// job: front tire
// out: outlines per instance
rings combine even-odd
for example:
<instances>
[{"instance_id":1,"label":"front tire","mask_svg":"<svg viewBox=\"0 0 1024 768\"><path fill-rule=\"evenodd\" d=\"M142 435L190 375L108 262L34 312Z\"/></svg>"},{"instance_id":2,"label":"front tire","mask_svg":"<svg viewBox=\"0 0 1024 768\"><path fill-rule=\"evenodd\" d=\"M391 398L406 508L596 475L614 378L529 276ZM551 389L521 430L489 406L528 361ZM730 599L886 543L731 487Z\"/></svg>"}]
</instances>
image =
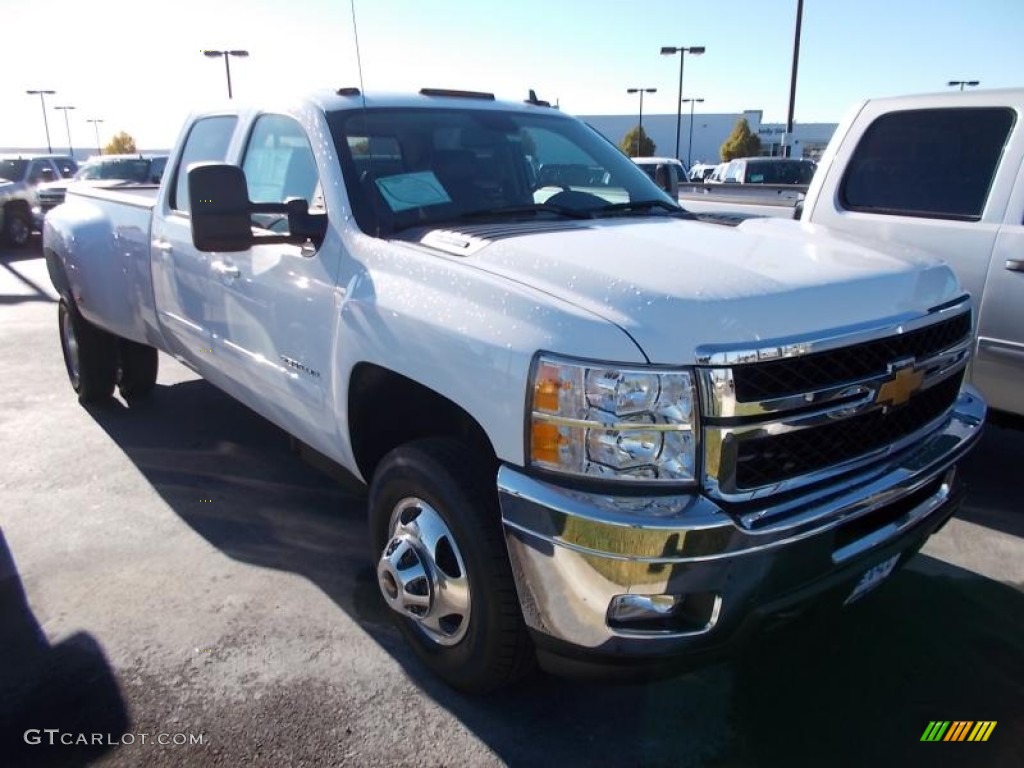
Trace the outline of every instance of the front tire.
<instances>
[{"instance_id":1,"label":"front tire","mask_svg":"<svg viewBox=\"0 0 1024 768\"><path fill-rule=\"evenodd\" d=\"M522 617L503 539L492 467L467 445L453 439L433 438L414 442L389 452L376 470L370 489L369 522L377 564L378 586L402 633L424 663L451 686L468 693L480 693L512 683L530 671L535 657Z\"/></svg>"},{"instance_id":2,"label":"front tire","mask_svg":"<svg viewBox=\"0 0 1024 768\"><path fill-rule=\"evenodd\" d=\"M27 245L31 234L31 221L28 215L17 208L5 210L3 234L5 241L10 245L16 248L21 248Z\"/></svg>"},{"instance_id":3,"label":"front tire","mask_svg":"<svg viewBox=\"0 0 1024 768\"><path fill-rule=\"evenodd\" d=\"M118 369L117 345L115 337L98 328L82 317L75 306L62 298L59 305L59 331L63 356L70 382L81 403L94 403L109 400L113 393Z\"/></svg>"}]
</instances>

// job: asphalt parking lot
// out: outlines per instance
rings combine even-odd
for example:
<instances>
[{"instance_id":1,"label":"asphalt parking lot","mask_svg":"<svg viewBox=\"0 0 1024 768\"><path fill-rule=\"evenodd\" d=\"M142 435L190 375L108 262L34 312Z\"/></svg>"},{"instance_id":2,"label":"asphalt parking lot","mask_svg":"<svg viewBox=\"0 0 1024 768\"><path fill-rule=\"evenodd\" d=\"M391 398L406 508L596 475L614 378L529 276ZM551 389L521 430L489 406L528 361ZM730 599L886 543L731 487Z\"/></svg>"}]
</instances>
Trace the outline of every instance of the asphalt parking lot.
<instances>
[{"instance_id":1,"label":"asphalt parking lot","mask_svg":"<svg viewBox=\"0 0 1024 768\"><path fill-rule=\"evenodd\" d=\"M165 357L153 400L130 408L119 402L98 409L79 406L66 380L57 337L56 305L37 245L28 251L0 251L0 452L0 766L413 765L419 766L566 765L758 766L1017 765L1024 750L1024 507L1020 479L1024 431L992 426L963 470L971 486L963 512L868 600L767 634L735 661L655 684L602 685L537 676L511 691L484 698L465 698L435 683L404 646L377 593L366 543L363 499L297 459L283 433ZM921 743L921 735L931 720L997 721L986 743Z\"/></svg>"}]
</instances>

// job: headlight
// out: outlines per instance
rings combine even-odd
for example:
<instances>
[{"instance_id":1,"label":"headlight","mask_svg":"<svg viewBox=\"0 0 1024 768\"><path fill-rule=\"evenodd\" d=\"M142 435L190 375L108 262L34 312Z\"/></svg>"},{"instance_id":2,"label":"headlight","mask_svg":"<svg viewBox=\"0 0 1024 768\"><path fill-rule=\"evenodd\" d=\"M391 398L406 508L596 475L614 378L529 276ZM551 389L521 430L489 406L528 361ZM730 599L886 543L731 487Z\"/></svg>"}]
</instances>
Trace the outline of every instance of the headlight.
<instances>
[{"instance_id":1,"label":"headlight","mask_svg":"<svg viewBox=\"0 0 1024 768\"><path fill-rule=\"evenodd\" d=\"M695 392L691 371L635 367L625 368L570 361L543 354L535 360L531 381L531 411L529 435L529 461L532 466L577 475L628 481L695 482L696 470Z\"/></svg>"}]
</instances>

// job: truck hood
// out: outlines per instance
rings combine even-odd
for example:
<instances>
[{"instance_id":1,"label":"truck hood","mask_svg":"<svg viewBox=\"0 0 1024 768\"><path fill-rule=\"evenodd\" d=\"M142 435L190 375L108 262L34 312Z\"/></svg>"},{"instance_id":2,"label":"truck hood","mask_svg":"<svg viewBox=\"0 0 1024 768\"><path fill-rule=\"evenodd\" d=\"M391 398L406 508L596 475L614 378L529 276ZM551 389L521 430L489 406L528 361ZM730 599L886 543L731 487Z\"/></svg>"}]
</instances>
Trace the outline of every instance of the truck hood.
<instances>
[{"instance_id":1,"label":"truck hood","mask_svg":"<svg viewBox=\"0 0 1024 768\"><path fill-rule=\"evenodd\" d=\"M610 219L542 225L470 225L457 231L431 231L418 240L422 245L465 256L467 264L559 297L611 321L629 333L652 363L685 364L696 362L699 346L739 345L812 336L821 331L874 323L903 314L923 312L963 294L952 271L938 261L906 249L884 253L821 227L788 220L753 220L735 228L685 220L648 218L640 220Z\"/></svg>"}]
</instances>

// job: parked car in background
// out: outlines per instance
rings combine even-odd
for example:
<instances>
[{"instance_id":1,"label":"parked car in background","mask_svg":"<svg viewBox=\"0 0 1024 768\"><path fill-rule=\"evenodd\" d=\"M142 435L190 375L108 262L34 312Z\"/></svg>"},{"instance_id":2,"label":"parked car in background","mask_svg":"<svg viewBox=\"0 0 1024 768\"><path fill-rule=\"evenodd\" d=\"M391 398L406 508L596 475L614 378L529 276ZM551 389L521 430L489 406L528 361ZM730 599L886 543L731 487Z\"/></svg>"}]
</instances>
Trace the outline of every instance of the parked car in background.
<instances>
[{"instance_id":1,"label":"parked car in background","mask_svg":"<svg viewBox=\"0 0 1024 768\"><path fill-rule=\"evenodd\" d=\"M768 184L809 185L817 166L813 161L807 159L772 157L737 158L729 162L722 176L723 183Z\"/></svg>"},{"instance_id":2,"label":"parked car in background","mask_svg":"<svg viewBox=\"0 0 1024 768\"><path fill-rule=\"evenodd\" d=\"M691 183L701 183L707 180L712 174L717 166L716 164L697 163L689 170L688 178Z\"/></svg>"},{"instance_id":3,"label":"parked car in background","mask_svg":"<svg viewBox=\"0 0 1024 768\"><path fill-rule=\"evenodd\" d=\"M108 188L130 184L159 184L167 161L167 155L152 156L139 154L97 156L84 163L71 179L63 179L39 185L37 192L37 204L32 209L34 225L40 229L46 213L64 201L68 186L74 184L86 184L91 186Z\"/></svg>"},{"instance_id":4,"label":"parked car in background","mask_svg":"<svg viewBox=\"0 0 1024 768\"><path fill-rule=\"evenodd\" d=\"M684 165L677 158L657 157L635 157L631 159L663 190L675 198L678 193L678 184L687 180L687 173Z\"/></svg>"},{"instance_id":5,"label":"parked car in background","mask_svg":"<svg viewBox=\"0 0 1024 768\"><path fill-rule=\"evenodd\" d=\"M56 155L13 155L0 157L0 235L7 243L16 247L23 246L29 239L34 224L32 212L37 203L37 188L42 184L73 176L79 170L76 162L72 157Z\"/></svg>"},{"instance_id":6,"label":"parked car in background","mask_svg":"<svg viewBox=\"0 0 1024 768\"><path fill-rule=\"evenodd\" d=\"M840 124L822 158L820 168L808 190L800 221L883 242L884 247L915 246L947 261L974 299L976 350L969 377L995 409L1024 417L1024 148L1024 88L928 94L866 100Z\"/></svg>"},{"instance_id":7,"label":"parked car in background","mask_svg":"<svg viewBox=\"0 0 1024 768\"><path fill-rule=\"evenodd\" d=\"M729 162L723 162L715 166L709 175L704 178L705 183L713 184L722 183L726 169L728 168Z\"/></svg>"}]
</instances>

